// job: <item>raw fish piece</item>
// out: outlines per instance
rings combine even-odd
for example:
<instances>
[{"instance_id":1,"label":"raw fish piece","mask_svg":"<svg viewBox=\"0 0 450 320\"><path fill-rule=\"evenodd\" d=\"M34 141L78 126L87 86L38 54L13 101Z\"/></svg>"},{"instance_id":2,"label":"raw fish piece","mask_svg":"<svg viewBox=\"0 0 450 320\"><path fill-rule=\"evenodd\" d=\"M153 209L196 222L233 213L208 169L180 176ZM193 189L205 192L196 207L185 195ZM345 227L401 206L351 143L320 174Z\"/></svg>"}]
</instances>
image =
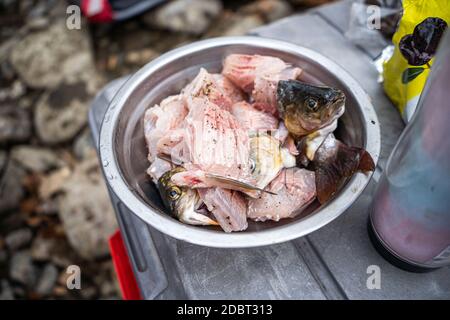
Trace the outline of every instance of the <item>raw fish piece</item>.
<instances>
[{"instance_id":1,"label":"raw fish piece","mask_svg":"<svg viewBox=\"0 0 450 320\"><path fill-rule=\"evenodd\" d=\"M255 79L258 74L276 74L284 70L287 66L281 59L269 56L236 54L231 54L225 58L222 74L232 81L236 85L243 90L248 93L253 91Z\"/></svg>"},{"instance_id":2,"label":"raw fish piece","mask_svg":"<svg viewBox=\"0 0 450 320\"><path fill-rule=\"evenodd\" d=\"M229 97L233 105L234 104L240 102L240 101L247 100L246 94L238 87L231 82L228 78L221 74L213 74L213 76L215 80L217 85L222 91L225 95Z\"/></svg>"},{"instance_id":3,"label":"raw fish piece","mask_svg":"<svg viewBox=\"0 0 450 320\"><path fill-rule=\"evenodd\" d=\"M276 130L278 127L278 119L270 114L260 111L256 109L251 105L245 101L240 102L236 103L232 106L231 111L242 127L248 130L255 131L261 130L263 131Z\"/></svg>"},{"instance_id":4,"label":"raw fish piece","mask_svg":"<svg viewBox=\"0 0 450 320\"><path fill-rule=\"evenodd\" d=\"M212 103L226 110L230 110L231 106L235 101L237 93L229 86L224 89L221 85L226 84L223 80L214 75L209 73L202 67L200 71L193 81L186 86L182 91L182 95L189 109L192 105L192 99L201 98L207 98Z\"/></svg>"},{"instance_id":5,"label":"raw fish piece","mask_svg":"<svg viewBox=\"0 0 450 320\"><path fill-rule=\"evenodd\" d=\"M154 161L158 152L157 146L160 139L166 135L170 131L179 127L188 113L188 111L179 95L171 96L163 100L160 104L146 110L144 117L144 133L149 153L147 158L150 162Z\"/></svg>"},{"instance_id":6,"label":"raw fish piece","mask_svg":"<svg viewBox=\"0 0 450 320\"><path fill-rule=\"evenodd\" d=\"M199 193L205 204L225 232L240 231L246 230L248 226L246 213L247 211L247 204L245 199L239 192L220 188L211 188L207 189L199 189Z\"/></svg>"},{"instance_id":7,"label":"raw fish piece","mask_svg":"<svg viewBox=\"0 0 450 320\"><path fill-rule=\"evenodd\" d=\"M314 200L316 195L315 176L314 172L304 169L294 168L285 169L269 184L269 191L276 193L276 195L265 193L258 199L249 199L248 204L248 217L254 220L259 221L273 220L278 221L283 218L294 217L299 214Z\"/></svg>"}]
</instances>

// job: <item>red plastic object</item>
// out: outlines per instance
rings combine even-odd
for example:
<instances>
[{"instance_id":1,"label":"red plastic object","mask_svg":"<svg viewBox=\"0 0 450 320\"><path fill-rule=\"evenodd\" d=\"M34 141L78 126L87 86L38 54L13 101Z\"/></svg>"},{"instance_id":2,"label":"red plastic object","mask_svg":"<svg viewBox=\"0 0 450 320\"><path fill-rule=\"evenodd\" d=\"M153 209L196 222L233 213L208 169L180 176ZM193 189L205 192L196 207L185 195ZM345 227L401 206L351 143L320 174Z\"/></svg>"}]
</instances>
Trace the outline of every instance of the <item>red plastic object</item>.
<instances>
[{"instance_id":1,"label":"red plastic object","mask_svg":"<svg viewBox=\"0 0 450 320\"><path fill-rule=\"evenodd\" d=\"M131 267L129 258L126 250L124 245L120 230L118 230L109 238L109 246L114 266L118 279L122 295L123 300L142 300L142 297Z\"/></svg>"},{"instance_id":2,"label":"red plastic object","mask_svg":"<svg viewBox=\"0 0 450 320\"><path fill-rule=\"evenodd\" d=\"M81 10L83 14L87 17L89 21L94 22L109 22L113 20L113 11L111 6L108 0L81 0Z\"/></svg>"}]
</instances>

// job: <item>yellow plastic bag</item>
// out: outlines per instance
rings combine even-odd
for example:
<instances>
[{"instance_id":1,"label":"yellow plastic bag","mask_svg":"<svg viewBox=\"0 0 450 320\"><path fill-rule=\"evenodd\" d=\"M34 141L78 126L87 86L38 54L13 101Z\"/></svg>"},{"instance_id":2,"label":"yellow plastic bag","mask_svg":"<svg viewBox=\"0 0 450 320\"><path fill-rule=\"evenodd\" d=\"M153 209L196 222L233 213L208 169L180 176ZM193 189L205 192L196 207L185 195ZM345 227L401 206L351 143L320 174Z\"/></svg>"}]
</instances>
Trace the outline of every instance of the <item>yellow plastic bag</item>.
<instances>
[{"instance_id":1,"label":"yellow plastic bag","mask_svg":"<svg viewBox=\"0 0 450 320\"><path fill-rule=\"evenodd\" d=\"M389 97L398 108L407 123L414 112L419 98L433 63L433 57L438 43L442 35L450 21L450 0L403 0L403 15L401 19L397 30L392 39L395 47L393 55L383 66L384 89Z\"/></svg>"}]
</instances>

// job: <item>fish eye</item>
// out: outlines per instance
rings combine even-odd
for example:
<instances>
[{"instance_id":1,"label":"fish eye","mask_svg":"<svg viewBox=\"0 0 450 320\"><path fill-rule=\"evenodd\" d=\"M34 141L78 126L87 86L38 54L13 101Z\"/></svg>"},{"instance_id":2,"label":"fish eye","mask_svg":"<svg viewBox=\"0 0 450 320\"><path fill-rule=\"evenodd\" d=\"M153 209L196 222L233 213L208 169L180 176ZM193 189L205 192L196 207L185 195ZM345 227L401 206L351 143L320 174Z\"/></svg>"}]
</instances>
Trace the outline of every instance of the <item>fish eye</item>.
<instances>
[{"instance_id":1,"label":"fish eye","mask_svg":"<svg viewBox=\"0 0 450 320\"><path fill-rule=\"evenodd\" d=\"M179 197L180 193L179 189L178 188L174 188L170 190L168 194L169 196L172 200L176 200Z\"/></svg>"},{"instance_id":2,"label":"fish eye","mask_svg":"<svg viewBox=\"0 0 450 320\"><path fill-rule=\"evenodd\" d=\"M318 107L318 103L316 99L312 98L307 98L305 102L307 107L312 111L317 111Z\"/></svg>"}]
</instances>

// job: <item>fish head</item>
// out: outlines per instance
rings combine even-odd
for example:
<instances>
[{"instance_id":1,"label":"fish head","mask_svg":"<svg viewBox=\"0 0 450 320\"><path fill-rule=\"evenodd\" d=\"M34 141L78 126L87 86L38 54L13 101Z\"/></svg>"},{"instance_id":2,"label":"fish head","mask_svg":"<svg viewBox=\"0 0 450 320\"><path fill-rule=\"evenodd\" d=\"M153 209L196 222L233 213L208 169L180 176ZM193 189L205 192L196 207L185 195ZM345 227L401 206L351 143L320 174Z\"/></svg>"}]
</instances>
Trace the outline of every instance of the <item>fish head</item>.
<instances>
[{"instance_id":1,"label":"fish head","mask_svg":"<svg viewBox=\"0 0 450 320\"><path fill-rule=\"evenodd\" d=\"M281 148L280 141L270 135L258 133L258 134L250 138L249 144L250 146L250 152L249 154L251 173L256 182L256 187L263 189L276 177L283 168L295 166L295 157L290 154L285 148Z\"/></svg>"},{"instance_id":2,"label":"fish head","mask_svg":"<svg viewBox=\"0 0 450 320\"><path fill-rule=\"evenodd\" d=\"M300 137L311 133L319 129L328 124L342 114L342 110L345 103L345 95L343 91L335 88L308 84L297 80L282 80L278 82L277 91L277 101L279 114L284 121L286 127L291 134Z\"/></svg>"},{"instance_id":3,"label":"fish head","mask_svg":"<svg viewBox=\"0 0 450 320\"><path fill-rule=\"evenodd\" d=\"M157 186L164 204L174 217L187 224L198 225L218 225L218 223L207 216L205 210L200 209L203 203L197 191L187 187L178 186L171 181L172 176L177 173L181 172L185 170L183 167L176 167L164 173L158 180Z\"/></svg>"}]
</instances>

